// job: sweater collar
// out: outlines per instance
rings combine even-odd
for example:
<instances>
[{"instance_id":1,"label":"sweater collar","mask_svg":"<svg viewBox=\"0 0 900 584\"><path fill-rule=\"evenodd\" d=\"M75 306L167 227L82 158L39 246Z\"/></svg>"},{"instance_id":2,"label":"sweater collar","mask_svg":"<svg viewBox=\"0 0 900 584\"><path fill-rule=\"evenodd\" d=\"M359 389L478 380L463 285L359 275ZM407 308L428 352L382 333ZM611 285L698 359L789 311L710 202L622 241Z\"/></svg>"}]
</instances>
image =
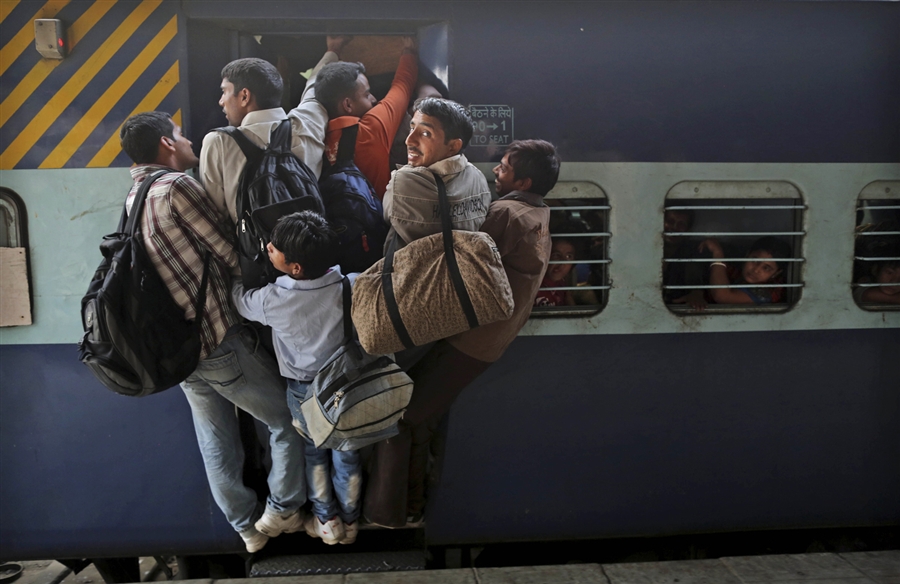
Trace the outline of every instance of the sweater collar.
<instances>
[{"instance_id":1,"label":"sweater collar","mask_svg":"<svg viewBox=\"0 0 900 584\"><path fill-rule=\"evenodd\" d=\"M280 108L273 108L253 111L246 114L239 126L244 127L250 125L269 122L279 122L287 118L283 109L279 107Z\"/></svg>"},{"instance_id":2,"label":"sweater collar","mask_svg":"<svg viewBox=\"0 0 900 584\"><path fill-rule=\"evenodd\" d=\"M468 166L468 161L463 154L458 154L453 156L436 162L429 166L428 170L442 176L459 173L463 171Z\"/></svg>"},{"instance_id":3,"label":"sweater collar","mask_svg":"<svg viewBox=\"0 0 900 584\"><path fill-rule=\"evenodd\" d=\"M513 191L502 197L498 200L515 200L523 202L535 207L544 207L548 206L544 202L544 198L537 194L525 191Z\"/></svg>"},{"instance_id":4,"label":"sweater collar","mask_svg":"<svg viewBox=\"0 0 900 584\"><path fill-rule=\"evenodd\" d=\"M302 290L312 290L322 288L340 282L343 277L338 264L329 269L323 276L315 279L307 279L297 280L285 274L276 279L275 284L280 287L285 289Z\"/></svg>"}]
</instances>

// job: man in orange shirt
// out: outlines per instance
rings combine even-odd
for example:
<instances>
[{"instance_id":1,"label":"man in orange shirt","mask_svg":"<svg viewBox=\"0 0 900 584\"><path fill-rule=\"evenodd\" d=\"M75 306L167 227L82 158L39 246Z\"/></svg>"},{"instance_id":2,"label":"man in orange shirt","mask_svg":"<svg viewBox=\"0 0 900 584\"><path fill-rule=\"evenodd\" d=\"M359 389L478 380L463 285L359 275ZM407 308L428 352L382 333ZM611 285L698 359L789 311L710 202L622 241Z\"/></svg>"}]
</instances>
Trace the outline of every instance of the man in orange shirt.
<instances>
[{"instance_id":1,"label":"man in orange shirt","mask_svg":"<svg viewBox=\"0 0 900 584\"><path fill-rule=\"evenodd\" d=\"M358 124L354 161L361 172L371 183L379 199L384 196L391 172L389 159L392 142L404 117L412 94L415 89L418 72L418 58L415 40L411 37L404 37L404 44L399 63L391 88L383 100L379 103L370 92L364 66L360 63L338 62L325 65L318 73L315 88L315 97L327 110L330 120L325 139L325 157L332 164L336 159L338 146L343 129ZM352 37L329 37L327 41L327 50L339 54Z\"/></svg>"}]
</instances>

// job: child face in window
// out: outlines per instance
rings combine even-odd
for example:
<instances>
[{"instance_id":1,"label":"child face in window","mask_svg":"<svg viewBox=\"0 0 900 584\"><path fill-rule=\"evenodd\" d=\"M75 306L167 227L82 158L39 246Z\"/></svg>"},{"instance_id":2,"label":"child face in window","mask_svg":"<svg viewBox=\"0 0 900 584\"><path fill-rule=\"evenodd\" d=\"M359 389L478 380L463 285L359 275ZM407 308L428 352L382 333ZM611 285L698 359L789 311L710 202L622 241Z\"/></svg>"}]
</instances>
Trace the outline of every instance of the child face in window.
<instances>
[{"instance_id":1,"label":"child face in window","mask_svg":"<svg viewBox=\"0 0 900 584\"><path fill-rule=\"evenodd\" d=\"M552 243L550 261L571 261L575 259L575 249L573 245L567 241L563 240L557 240ZM547 276L554 281L561 281L567 278L573 267L571 262L566 264L550 264L547 271Z\"/></svg>"},{"instance_id":2,"label":"child face in window","mask_svg":"<svg viewBox=\"0 0 900 584\"><path fill-rule=\"evenodd\" d=\"M742 276L744 281L749 284L765 284L780 274L781 270L779 270L776 262L772 260L772 256L768 251L759 250L749 253L748 258L758 258L758 261L748 261L744 263L742 270Z\"/></svg>"},{"instance_id":3,"label":"child face in window","mask_svg":"<svg viewBox=\"0 0 900 584\"><path fill-rule=\"evenodd\" d=\"M900 266L893 266L883 265L878 271L876 278L876 283L896 283L900 284ZM879 287L883 293L890 295L896 295L900 294L900 285L896 286Z\"/></svg>"}]
</instances>

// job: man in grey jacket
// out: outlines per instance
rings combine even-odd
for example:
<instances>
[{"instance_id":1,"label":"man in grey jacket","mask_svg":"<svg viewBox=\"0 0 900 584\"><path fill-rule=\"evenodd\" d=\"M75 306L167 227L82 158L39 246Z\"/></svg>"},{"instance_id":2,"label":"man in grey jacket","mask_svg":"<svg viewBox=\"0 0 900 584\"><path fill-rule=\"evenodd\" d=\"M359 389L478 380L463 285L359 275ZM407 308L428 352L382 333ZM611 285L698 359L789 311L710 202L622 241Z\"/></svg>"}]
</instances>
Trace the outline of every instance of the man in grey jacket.
<instances>
[{"instance_id":1,"label":"man in grey jacket","mask_svg":"<svg viewBox=\"0 0 900 584\"><path fill-rule=\"evenodd\" d=\"M408 164L394 171L383 200L384 217L391 225L390 242L393 232L400 238L398 248L410 242L441 231L441 220L438 202L438 193L434 175L439 175L445 184L450 206L450 213L454 229L473 231L479 230L487 214L491 199L491 193L484 175L461 154L473 135L473 122L468 112L462 105L446 99L429 97L418 100L414 106L414 113L406 143L408 151Z\"/></svg>"}]
</instances>

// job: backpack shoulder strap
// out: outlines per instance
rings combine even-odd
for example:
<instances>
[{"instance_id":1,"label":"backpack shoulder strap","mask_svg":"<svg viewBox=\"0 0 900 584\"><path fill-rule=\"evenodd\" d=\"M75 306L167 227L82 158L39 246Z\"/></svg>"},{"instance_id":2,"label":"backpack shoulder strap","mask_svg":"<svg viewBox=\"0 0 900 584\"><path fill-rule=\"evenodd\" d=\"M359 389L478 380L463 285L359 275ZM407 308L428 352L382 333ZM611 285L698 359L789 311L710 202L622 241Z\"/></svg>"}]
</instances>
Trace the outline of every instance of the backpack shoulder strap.
<instances>
[{"instance_id":1,"label":"backpack shoulder strap","mask_svg":"<svg viewBox=\"0 0 900 584\"><path fill-rule=\"evenodd\" d=\"M351 309L352 295L349 279L345 274L342 278L342 294L343 316L343 325L345 340L345 344L353 340Z\"/></svg>"},{"instance_id":2,"label":"backpack shoulder strap","mask_svg":"<svg viewBox=\"0 0 900 584\"><path fill-rule=\"evenodd\" d=\"M261 157L264 150L252 142L240 129L233 126L216 128L215 131L227 134L232 137L238 145L248 161L255 160Z\"/></svg>"},{"instance_id":3,"label":"backpack shoulder strap","mask_svg":"<svg viewBox=\"0 0 900 584\"><path fill-rule=\"evenodd\" d=\"M169 169L163 169L152 174L144 179L132 204L132 209L122 232L133 236L141 217L145 200L153 183L162 176L173 171Z\"/></svg>"},{"instance_id":4,"label":"backpack shoulder strap","mask_svg":"<svg viewBox=\"0 0 900 584\"><path fill-rule=\"evenodd\" d=\"M269 149L275 151L284 153L292 151L292 125L289 117L279 123L271 132L269 142Z\"/></svg>"},{"instance_id":5,"label":"backpack shoulder strap","mask_svg":"<svg viewBox=\"0 0 900 584\"><path fill-rule=\"evenodd\" d=\"M438 174L432 172L438 191L438 199L442 222L443 241L446 261L453 285L470 328L476 328L479 324L475 310L461 275L453 246L452 225L450 214L450 206L446 191L445 183Z\"/></svg>"},{"instance_id":6,"label":"backpack shoulder strap","mask_svg":"<svg viewBox=\"0 0 900 584\"><path fill-rule=\"evenodd\" d=\"M336 158L336 162L353 161L355 154L355 148L358 135L359 125L358 122L342 129L341 136L338 144L338 148Z\"/></svg>"}]
</instances>

